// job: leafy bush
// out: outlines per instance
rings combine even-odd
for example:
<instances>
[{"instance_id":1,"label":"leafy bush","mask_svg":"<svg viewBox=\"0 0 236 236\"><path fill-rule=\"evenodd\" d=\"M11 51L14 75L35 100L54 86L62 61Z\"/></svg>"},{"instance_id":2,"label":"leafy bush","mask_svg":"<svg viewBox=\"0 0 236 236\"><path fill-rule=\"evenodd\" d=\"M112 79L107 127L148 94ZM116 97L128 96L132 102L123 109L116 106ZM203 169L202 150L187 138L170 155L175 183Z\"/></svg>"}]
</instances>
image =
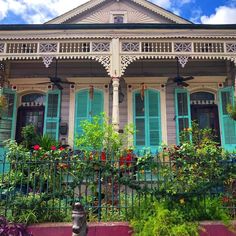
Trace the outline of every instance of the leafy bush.
<instances>
[{"instance_id":1,"label":"leafy bush","mask_svg":"<svg viewBox=\"0 0 236 236\"><path fill-rule=\"evenodd\" d=\"M139 212L133 220L131 220L131 224L134 229L135 236L154 236L152 235L161 236L198 236L198 224L186 221L186 220L182 212L176 209L169 210L162 202L157 201L151 202L149 198L148 204L146 203L141 207L143 210Z\"/></svg>"},{"instance_id":2,"label":"leafy bush","mask_svg":"<svg viewBox=\"0 0 236 236\"><path fill-rule=\"evenodd\" d=\"M4 216L0 216L0 235L3 236L19 235L20 236L32 236L32 234L28 232L26 228L23 224L9 223Z\"/></svg>"}]
</instances>

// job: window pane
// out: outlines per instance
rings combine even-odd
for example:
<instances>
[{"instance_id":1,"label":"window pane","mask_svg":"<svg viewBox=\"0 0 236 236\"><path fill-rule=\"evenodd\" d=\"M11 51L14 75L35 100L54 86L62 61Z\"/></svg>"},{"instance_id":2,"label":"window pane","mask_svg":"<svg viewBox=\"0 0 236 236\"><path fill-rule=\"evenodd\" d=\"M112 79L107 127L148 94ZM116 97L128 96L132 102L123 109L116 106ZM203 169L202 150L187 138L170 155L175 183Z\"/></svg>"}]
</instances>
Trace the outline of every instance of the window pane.
<instances>
[{"instance_id":1,"label":"window pane","mask_svg":"<svg viewBox=\"0 0 236 236\"><path fill-rule=\"evenodd\" d=\"M59 100L58 94L49 94L48 97L48 112L47 117L57 117L58 109L58 98Z\"/></svg>"},{"instance_id":2,"label":"window pane","mask_svg":"<svg viewBox=\"0 0 236 236\"><path fill-rule=\"evenodd\" d=\"M186 128L189 128L189 122L188 118L179 118L179 132L183 131L185 127Z\"/></svg>"},{"instance_id":3,"label":"window pane","mask_svg":"<svg viewBox=\"0 0 236 236\"><path fill-rule=\"evenodd\" d=\"M144 116L144 111L145 113L144 108L144 98L142 101L141 96L141 95L142 94L138 93L136 94L135 95L135 108L136 116Z\"/></svg>"},{"instance_id":4,"label":"window pane","mask_svg":"<svg viewBox=\"0 0 236 236\"><path fill-rule=\"evenodd\" d=\"M114 16L114 23L124 23L124 16L122 15L116 15L118 16Z\"/></svg>"},{"instance_id":5,"label":"window pane","mask_svg":"<svg viewBox=\"0 0 236 236\"><path fill-rule=\"evenodd\" d=\"M139 118L137 119L136 117L136 145L139 145L144 146L145 144L145 119L143 118Z\"/></svg>"},{"instance_id":6,"label":"window pane","mask_svg":"<svg viewBox=\"0 0 236 236\"><path fill-rule=\"evenodd\" d=\"M30 94L29 94L22 96L22 100L21 101L22 103L26 103L32 106L43 105L45 101L45 96L43 94L37 93L32 93Z\"/></svg>"},{"instance_id":7,"label":"window pane","mask_svg":"<svg viewBox=\"0 0 236 236\"><path fill-rule=\"evenodd\" d=\"M178 110L178 115L180 116L184 116L186 115L187 117L188 113L188 106L187 93L179 93L177 94Z\"/></svg>"},{"instance_id":8,"label":"window pane","mask_svg":"<svg viewBox=\"0 0 236 236\"><path fill-rule=\"evenodd\" d=\"M158 93L151 91L148 92L149 102L149 116L159 116L158 111Z\"/></svg>"},{"instance_id":9,"label":"window pane","mask_svg":"<svg viewBox=\"0 0 236 236\"><path fill-rule=\"evenodd\" d=\"M226 106L227 108L227 104L233 103L231 102L230 93L228 92L222 92L221 94L222 98L221 96L222 100L222 111L224 115L227 114L228 114L227 111Z\"/></svg>"}]
</instances>

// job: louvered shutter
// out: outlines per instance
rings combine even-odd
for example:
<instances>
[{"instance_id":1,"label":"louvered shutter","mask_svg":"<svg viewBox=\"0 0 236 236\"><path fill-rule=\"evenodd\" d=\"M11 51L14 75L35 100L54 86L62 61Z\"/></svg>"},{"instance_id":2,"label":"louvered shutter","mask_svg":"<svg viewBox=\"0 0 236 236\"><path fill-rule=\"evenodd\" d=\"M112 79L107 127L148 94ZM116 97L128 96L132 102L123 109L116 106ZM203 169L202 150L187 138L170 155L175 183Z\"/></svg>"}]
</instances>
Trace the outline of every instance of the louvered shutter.
<instances>
[{"instance_id":1,"label":"louvered shutter","mask_svg":"<svg viewBox=\"0 0 236 236\"><path fill-rule=\"evenodd\" d=\"M90 109L90 117L91 117L99 115L103 112L103 93L101 91L95 90L94 93L93 99L90 99L90 105L91 103L90 107L91 111Z\"/></svg>"},{"instance_id":2,"label":"louvered shutter","mask_svg":"<svg viewBox=\"0 0 236 236\"><path fill-rule=\"evenodd\" d=\"M55 139L56 140L60 139L59 138L59 131L60 117L61 97L61 91L59 90L53 90L48 92L46 96L46 102L45 115L44 130L44 134L46 134Z\"/></svg>"},{"instance_id":3,"label":"louvered shutter","mask_svg":"<svg viewBox=\"0 0 236 236\"><path fill-rule=\"evenodd\" d=\"M158 148L161 144L161 131L160 108L160 95L158 91L150 90L146 90L144 99L141 98L140 92L134 92L134 102L133 100L134 107L134 123L136 128L136 132L134 138L134 144L137 150L144 148L144 147L149 148L154 152L156 152Z\"/></svg>"},{"instance_id":4,"label":"louvered shutter","mask_svg":"<svg viewBox=\"0 0 236 236\"><path fill-rule=\"evenodd\" d=\"M148 106L148 112L147 116L148 122L148 129L149 133L147 137L148 137L147 143L149 144L152 149L153 146L153 148L157 147L161 145L161 140L160 115L160 97L159 92L151 90L149 90L148 92L147 90L148 96L148 100L147 98Z\"/></svg>"},{"instance_id":5,"label":"louvered shutter","mask_svg":"<svg viewBox=\"0 0 236 236\"><path fill-rule=\"evenodd\" d=\"M94 116L100 115L103 111L104 98L103 97L103 92L98 90L94 90L93 98L91 99L89 95L89 91L87 90L83 90L78 92L76 96L75 111L75 125L74 142L78 136L82 133L81 125L81 121L86 120L87 120L91 121Z\"/></svg>"},{"instance_id":6,"label":"louvered shutter","mask_svg":"<svg viewBox=\"0 0 236 236\"><path fill-rule=\"evenodd\" d=\"M179 88L175 89L175 107L176 117L175 115L176 123L176 140L178 145L180 142L180 132L184 130L184 128L188 128L191 127L191 122L190 103L190 98L189 93L186 89L182 89Z\"/></svg>"},{"instance_id":7,"label":"louvered shutter","mask_svg":"<svg viewBox=\"0 0 236 236\"><path fill-rule=\"evenodd\" d=\"M7 100L7 105L8 105L6 110L2 115L0 121L0 174L3 172L3 166L1 162L3 162L4 157L3 156L5 152L4 144L3 142L9 139L13 139L15 138L16 110L16 92L10 89L5 88L0 90L0 94L5 96ZM9 166L5 166L4 170L7 171L9 168Z\"/></svg>"},{"instance_id":8,"label":"louvered shutter","mask_svg":"<svg viewBox=\"0 0 236 236\"><path fill-rule=\"evenodd\" d=\"M146 101L141 98L141 96L140 92L135 92L134 95L134 102L133 100L134 108L134 122L136 130L134 137L134 146L137 148L141 148L146 146L146 131L145 112L145 105L144 101Z\"/></svg>"},{"instance_id":9,"label":"louvered shutter","mask_svg":"<svg viewBox=\"0 0 236 236\"><path fill-rule=\"evenodd\" d=\"M87 90L83 90L83 91L78 92L76 96L76 100L75 117L75 135L74 133L75 138L82 133L81 125L81 121L89 119L89 106L90 108L89 101L89 95Z\"/></svg>"},{"instance_id":10,"label":"louvered shutter","mask_svg":"<svg viewBox=\"0 0 236 236\"><path fill-rule=\"evenodd\" d=\"M220 120L221 134L221 139L222 145L226 150L231 151L235 150L236 146L236 122L232 119L231 119L226 110L227 104L234 104L234 92L233 87L225 87L227 88L220 89L219 92L219 111L220 117L219 115Z\"/></svg>"}]
</instances>

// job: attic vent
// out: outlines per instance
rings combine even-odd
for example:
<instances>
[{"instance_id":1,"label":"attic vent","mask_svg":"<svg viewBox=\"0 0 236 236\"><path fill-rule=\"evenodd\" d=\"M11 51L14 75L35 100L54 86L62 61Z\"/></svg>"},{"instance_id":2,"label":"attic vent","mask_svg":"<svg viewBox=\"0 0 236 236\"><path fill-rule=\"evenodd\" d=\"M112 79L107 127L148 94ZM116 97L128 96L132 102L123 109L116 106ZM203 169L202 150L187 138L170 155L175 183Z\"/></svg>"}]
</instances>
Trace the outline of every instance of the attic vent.
<instances>
[{"instance_id":1,"label":"attic vent","mask_svg":"<svg viewBox=\"0 0 236 236\"><path fill-rule=\"evenodd\" d=\"M110 14L110 23L118 24L127 23L127 11L111 11Z\"/></svg>"},{"instance_id":2,"label":"attic vent","mask_svg":"<svg viewBox=\"0 0 236 236\"><path fill-rule=\"evenodd\" d=\"M114 22L115 24L124 23L124 15L114 15L113 20L114 18Z\"/></svg>"}]
</instances>

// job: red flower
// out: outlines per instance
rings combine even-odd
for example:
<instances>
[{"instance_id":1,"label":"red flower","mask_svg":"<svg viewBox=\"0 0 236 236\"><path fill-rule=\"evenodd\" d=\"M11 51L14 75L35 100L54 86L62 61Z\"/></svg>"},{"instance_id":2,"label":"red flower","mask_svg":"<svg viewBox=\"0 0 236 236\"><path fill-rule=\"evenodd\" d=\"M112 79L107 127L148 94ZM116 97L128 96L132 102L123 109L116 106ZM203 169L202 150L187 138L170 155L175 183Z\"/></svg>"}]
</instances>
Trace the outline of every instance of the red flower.
<instances>
[{"instance_id":1,"label":"red flower","mask_svg":"<svg viewBox=\"0 0 236 236\"><path fill-rule=\"evenodd\" d=\"M121 157L120 158L120 163L119 161L121 167L122 166L123 166L125 162L125 158L123 156Z\"/></svg>"},{"instance_id":2,"label":"red flower","mask_svg":"<svg viewBox=\"0 0 236 236\"><path fill-rule=\"evenodd\" d=\"M60 147L59 150L62 151L65 149L62 147Z\"/></svg>"},{"instance_id":3,"label":"red flower","mask_svg":"<svg viewBox=\"0 0 236 236\"><path fill-rule=\"evenodd\" d=\"M54 151L56 150L56 146L51 146L51 150Z\"/></svg>"},{"instance_id":4,"label":"red flower","mask_svg":"<svg viewBox=\"0 0 236 236\"><path fill-rule=\"evenodd\" d=\"M106 154L107 153L103 152L101 154L101 159L102 161L106 161Z\"/></svg>"},{"instance_id":5,"label":"red flower","mask_svg":"<svg viewBox=\"0 0 236 236\"><path fill-rule=\"evenodd\" d=\"M132 154L130 153L128 153L125 160L126 161L126 165L129 166L131 165L132 161Z\"/></svg>"},{"instance_id":6,"label":"red flower","mask_svg":"<svg viewBox=\"0 0 236 236\"><path fill-rule=\"evenodd\" d=\"M41 148L40 147L39 145L34 145L33 149L37 151Z\"/></svg>"},{"instance_id":7,"label":"red flower","mask_svg":"<svg viewBox=\"0 0 236 236\"><path fill-rule=\"evenodd\" d=\"M222 197L222 202L224 203L228 203L230 201L229 197L225 196Z\"/></svg>"}]
</instances>

